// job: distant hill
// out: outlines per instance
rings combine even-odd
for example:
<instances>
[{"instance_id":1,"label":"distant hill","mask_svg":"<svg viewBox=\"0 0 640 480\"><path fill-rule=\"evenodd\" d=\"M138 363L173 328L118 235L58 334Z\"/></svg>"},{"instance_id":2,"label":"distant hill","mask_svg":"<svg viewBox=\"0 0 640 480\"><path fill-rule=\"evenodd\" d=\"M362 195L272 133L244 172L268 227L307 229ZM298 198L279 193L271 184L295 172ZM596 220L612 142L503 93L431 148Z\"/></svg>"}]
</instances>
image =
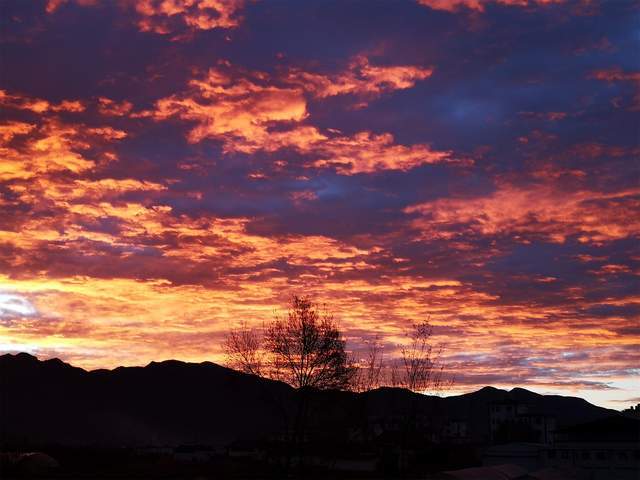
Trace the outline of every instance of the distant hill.
<instances>
[{"instance_id":1,"label":"distant hill","mask_svg":"<svg viewBox=\"0 0 640 480\"><path fill-rule=\"evenodd\" d=\"M237 439L267 435L281 431L286 416L292 417L295 408L295 391L287 385L245 374L208 362L196 364L170 360L141 367L121 367L111 370L86 371L69 365L58 359L41 361L30 354L0 355L0 440L4 446L19 445L51 445L114 446L200 444L223 445ZM481 440L488 434L488 413L490 402L514 400L531 404L535 408L557 416L559 426L567 426L610 416L614 412L593 405L580 398L539 395L520 388L507 391L486 387L473 393L443 398L416 394L403 389L383 388L360 394L345 392L316 392L317 402L315 408L321 412L325 421L357 422L367 418L383 418L401 414L409 403L422 415L433 419L433 424L440 424L450 418L467 419L474 438Z\"/></svg>"}]
</instances>

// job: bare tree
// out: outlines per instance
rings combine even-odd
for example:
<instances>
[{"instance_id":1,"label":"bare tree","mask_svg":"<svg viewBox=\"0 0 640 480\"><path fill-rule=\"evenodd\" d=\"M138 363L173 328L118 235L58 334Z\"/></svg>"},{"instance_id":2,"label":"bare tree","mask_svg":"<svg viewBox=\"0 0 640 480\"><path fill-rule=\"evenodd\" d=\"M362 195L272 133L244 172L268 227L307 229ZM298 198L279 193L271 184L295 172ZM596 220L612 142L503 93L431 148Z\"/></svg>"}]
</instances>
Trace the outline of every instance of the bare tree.
<instances>
[{"instance_id":1,"label":"bare tree","mask_svg":"<svg viewBox=\"0 0 640 480\"><path fill-rule=\"evenodd\" d=\"M263 330L264 334L257 330L249 328L244 322L240 327L230 331L225 342L225 349L228 365L241 371L283 381L296 388L339 389L347 388L353 380L356 370L350 361L346 351L346 344L332 314L321 308L306 297L293 296L287 314L283 317L276 316Z\"/></svg>"},{"instance_id":2,"label":"bare tree","mask_svg":"<svg viewBox=\"0 0 640 480\"><path fill-rule=\"evenodd\" d=\"M390 368L389 382L392 387L398 388L402 388L403 381L402 380L398 362L395 361L391 363Z\"/></svg>"},{"instance_id":3,"label":"bare tree","mask_svg":"<svg viewBox=\"0 0 640 480\"><path fill-rule=\"evenodd\" d=\"M307 297L293 296L286 317L277 317L267 328L265 336L267 350L271 356L272 369L271 374L297 388L340 389L348 387L355 373L355 369L351 366L345 348L345 342L331 313L322 310Z\"/></svg>"},{"instance_id":4,"label":"bare tree","mask_svg":"<svg viewBox=\"0 0 640 480\"><path fill-rule=\"evenodd\" d=\"M296 398L295 418L291 417L287 411L284 399L273 396L270 397L282 413L287 441L292 442L292 446L297 446L299 458L304 459L304 441L311 400L308 389L345 389L351 384L357 369L352 365L346 351L346 343L331 313L321 308L307 297L293 296L287 314L281 317L277 316L262 329L262 333L243 324L229 333L225 345L228 365L241 371L285 382L297 389ZM292 448L287 448L287 469L290 462Z\"/></svg>"},{"instance_id":5,"label":"bare tree","mask_svg":"<svg viewBox=\"0 0 640 480\"><path fill-rule=\"evenodd\" d=\"M365 392L379 387L383 384L384 360L384 356L383 347L380 340L380 336L376 335L375 339L366 341L366 356L360 364L358 368L354 383L354 390L361 392Z\"/></svg>"},{"instance_id":6,"label":"bare tree","mask_svg":"<svg viewBox=\"0 0 640 480\"><path fill-rule=\"evenodd\" d=\"M265 353L262 347L262 335L260 331L249 327L244 320L239 327L230 331L227 336L225 343L226 362L230 367L248 374L261 376L263 374L265 359Z\"/></svg>"},{"instance_id":7,"label":"bare tree","mask_svg":"<svg viewBox=\"0 0 640 480\"><path fill-rule=\"evenodd\" d=\"M406 335L409 341L401 347L401 358L392 369L392 383L396 386L403 387L413 391L426 392L426 391L435 392L441 391L452 383L452 379L446 379L444 375L445 366L442 360L442 356L445 349L444 344L433 344L433 327L428 320L413 325Z\"/></svg>"}]
</instances>

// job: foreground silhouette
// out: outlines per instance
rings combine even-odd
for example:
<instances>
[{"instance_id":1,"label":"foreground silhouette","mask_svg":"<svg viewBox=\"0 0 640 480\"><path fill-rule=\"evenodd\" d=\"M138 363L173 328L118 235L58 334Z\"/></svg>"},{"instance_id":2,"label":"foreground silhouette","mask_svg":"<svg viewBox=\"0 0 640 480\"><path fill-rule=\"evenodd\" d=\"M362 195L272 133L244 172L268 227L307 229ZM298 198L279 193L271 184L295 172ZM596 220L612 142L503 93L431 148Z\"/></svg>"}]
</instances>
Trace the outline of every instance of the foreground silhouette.
<instances>
[{"instance_id":1,"label":"foreground silhouette","mask_svg":"<svg viewBox=\"0 0 640 480\"><path fill-rule=\"evenodd\" d=\"M141 461L146 475L151 475L163 462L161 452L171 452L172 458L192 459L191 467L200 459L225 458L217 467L232 476L253 465L268 464L276 476L286 448L279 411L265 396L268 392L283 400L283 407L294 414L300 392L283 383L245 374L208 362L197 364L175 361L153 362L145 367L120 367L113 370L84 371L56 359L41 361L29 354L0 356L0 388L2 393L0 417L2 452L40 451L54 456L63 466L77 464L80 457L93 466L101 464L100 454L108 451L108 465L120 465L125 471ZM617 412L595 406L579 398L539 395L523 389L507 391L486 387L474 393L443 398L416 394L404 389L384 388L362 393L308 390L305 394L313 396L314 411L309 416L304 442L309 465L329 469L347 465L356 470L369 462L375 472L433 471L470 466L478 463L473 450L479 445L515 440L544 441L533 437L534 431L513 429L492 431L489 417L492 406L502 404L525 404L556 419L558 429L608 417ZM410 432L398 427L409 407L413 427ZM466 428L463 435L451 430L462 420ZM234 470L234 458L243 458L241 470ZM79 456L68 452L78 448L86 450ZM146 454L156 455L147 463L141 460ZM254 467L265 476L269 469ZM401 440L398 435L410 436Z\"/></svg>"}]
</instances>

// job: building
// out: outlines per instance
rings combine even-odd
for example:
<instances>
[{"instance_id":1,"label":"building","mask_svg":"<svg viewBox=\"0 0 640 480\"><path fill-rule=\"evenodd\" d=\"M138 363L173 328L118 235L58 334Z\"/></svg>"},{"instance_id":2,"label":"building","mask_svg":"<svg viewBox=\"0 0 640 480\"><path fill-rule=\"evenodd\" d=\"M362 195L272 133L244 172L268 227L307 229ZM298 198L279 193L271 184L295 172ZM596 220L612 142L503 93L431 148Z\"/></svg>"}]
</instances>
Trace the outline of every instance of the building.
<instances>
[{"instance_id":1,"label":"building","mask_svg":"<svg viewBox=\"0 0 640 480\"><path fill-rule=\"evenodd\" d=\"M531 405L514 401L493 402L489 407L490 439L492 443L505 442L519 442L552 443L554 433L556 429L556 417L543 412L535 411Z\"/></svg>"},{"instance_id":2,"label":"building","mask_svg":"<svg viewBox=\"0 0 640 480\"><path fill-rule=\"evenodd\" d=\"M470 441L468 420L463 419L449 419L443 426L441 434L441 442L460 444L463 443L467 443Z\"/></svg>"},{"instance_id":3,"label":"building","mask_svg":"<svg viewBox=\"0 0 640 480\"><path fill-rule=\"evenodd\" d=\"M622 414L626 416L638 419L640 419L640 403L623 410L622 409Z\"/></svg>"},{"instance_id":4,"label":"building","mask_svg":"<svg viewBox=\"0 0 640 480\"><path fill-rule=\"evenodd\" d=\"M619 415L559 430L556 434L554 445L548 447L545 452L545 462L547 466L574 471L577 478L587 480L607 480L611 479L626 480L637 480L640 476L640 420L626 417Z\"/></svg>"}]
</instances>

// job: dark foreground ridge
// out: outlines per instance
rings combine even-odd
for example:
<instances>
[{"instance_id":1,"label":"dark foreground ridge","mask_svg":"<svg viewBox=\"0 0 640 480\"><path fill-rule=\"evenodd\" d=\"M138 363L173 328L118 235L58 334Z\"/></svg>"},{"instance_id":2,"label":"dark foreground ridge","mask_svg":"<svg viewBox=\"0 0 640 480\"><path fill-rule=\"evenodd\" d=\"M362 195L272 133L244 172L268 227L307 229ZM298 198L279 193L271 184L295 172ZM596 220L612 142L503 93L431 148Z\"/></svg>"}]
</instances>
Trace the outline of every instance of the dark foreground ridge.
<instances>
[{"instance_id":1,"label":"dark foreground ridge","mask_svg":"<svg viewBox=\"0 0 640 480\"><path fill-rule=\"evenodd\" d=\"M281 426L281 408L293 409L295 391L287 385L245 374L208 362L196 364L172 360L151 363L144 367L119 367L112 370L85 371L56 359L41 361L25 352L14 355L7 354L0 357L0 388L2 396L0 418L3 444L21 443L111 446L172 445L190 443L226 443L262 432L266 435L278 431ZM609 416L613 411L595 406L580 398L541 395L519 388L508 391L487 387L473 393L443 398L416 394L403 389L383 388L360 394L348 392L315 392L322 404L331 408L325 414L343 417L335 421L357 420L362 414L361 407L364 400L369 418L399 415L404 403L417 402L418 413L432 416L434 421L445 422L449 418L468 419L470 436L481 442L489 435L488 410L490 403L509 401L531 404L538 410L557 417L559 427L581 423Z\"/></svg>"},{"instance_id":2,"label":"dark foreground ridge","mask_svg":"<svg viewBox=\"0 0 640 480\"><path fill-rule=\"evenodd\" d=\"M0 356L0 431L3 452L59 452L79 448L103 451L167 453L195 462L217 455L267 461L272 458L292 460L290 449L304 447L315 463L335 466L348 457L346 469L375 471L400 470L405 466L415 469L420 452L424 471L480 465L480 447L519 441L539 445L552 444L550 434L556 432L581 432L576 426L595 421L599 429L607 426L601 422L619 413L595 406L580 398L542 395L520 388L508 391L487 387L472 393L444 398L416 394L403 389L383 388L364 393L333 391L298 392L285 384L245 374L208 362L196 364L171 360L140 367L121 367L111 370L84 371L56 359L41 361L30 355L22 353ZM308 413L304 430L294 430L301 395L307 395Z\"/></svg>"}]
</instances>

